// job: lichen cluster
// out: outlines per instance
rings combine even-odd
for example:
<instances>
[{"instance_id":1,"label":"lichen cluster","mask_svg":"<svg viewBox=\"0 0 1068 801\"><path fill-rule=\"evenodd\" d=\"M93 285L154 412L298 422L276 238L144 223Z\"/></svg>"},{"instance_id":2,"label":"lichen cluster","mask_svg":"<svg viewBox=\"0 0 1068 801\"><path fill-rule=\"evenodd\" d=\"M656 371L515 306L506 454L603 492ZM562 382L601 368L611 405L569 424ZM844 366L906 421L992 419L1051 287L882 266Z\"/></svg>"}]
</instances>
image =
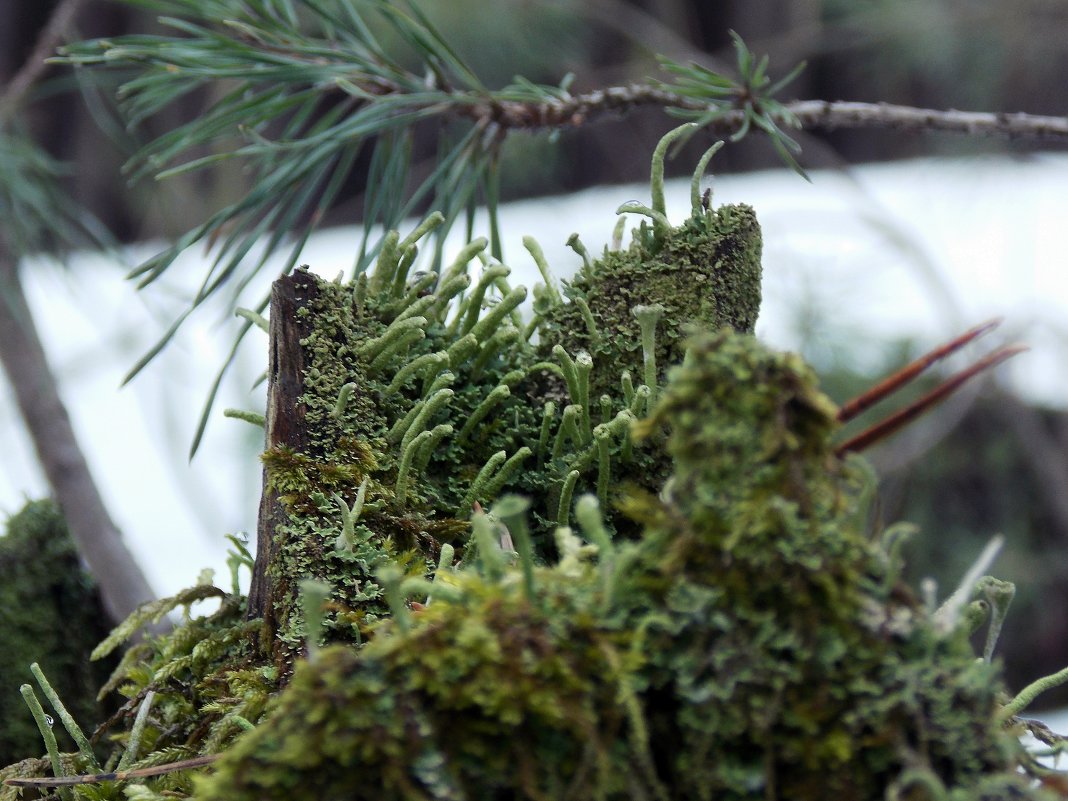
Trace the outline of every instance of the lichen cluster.
<instances>
[{"instance_id":1,"label":"lichen cluster","mask_svg":"<svg viewBox=\"0 0 1068 801\"><path fill-rule=\"evenodd\" d=\"M241 598L224 593L221 610L129 650L115 681L131 699L125 719L159 691L158 714L142 735L118 738L149 760L222 751L214 770L192 781L185 773L132 786L128 796L156 801L166 792L211 801L305 798L340 799L877 799L1046 798L1024 773L1016 734L1005 725L998 668L971 650L971 618L938 612L902 586L900 555L867 532L864 469L835 455L836 411L799 357L770 351L750 335L759 304L760 233L751 208L711 207L693 190L692 217L676 229L666 223L657 170L668 139L654 158L653 206L625 208L648 216L629 247L589 259L573 282L557 288L537 247L528 246L546 281L534 290L533 319L518 314L527 290L507 284L508 269L484 257L485 241L473 242L441 273L412 274L418 241L436 224L433 217L406 239L389 235L374 270L347 285L297 274L307 328L301 409L307 448L270 448L264 456L267 485L286 510L274 559L267 643L256 638L258 621L243 621ZM120 797L101 784L96 799ZM105 645L127 636L136 619Z\"/></svg>"},{"instance_id":2,"label":"lichen cluster","mask_svg":"<svg viewBox=\"0 0 1068 801\"><path fill-rule=\"evenodd\" d=\"M331 586L331 602L325 621L329 640L359 644L389 611L375 568L384 561L396 562L408 578L425 577L440 557L440 545L463 546L474 504L488 505L507 491L530 498L533 546L542 559L554 555L553 530L570 522L573 498L594 491L606 509L628 481L656 491L671 470L662 448L637 444L630 435L631 422L648 413L669 365L682 359L682 333L687 325L751 331L759 308L761 236L751 207L710 208L695 198L691 217L676 230L642 225L627 249L608 250L595 261L574 241L586 261L575 280L558 289L536 244L527 244L546 281L534 288L533 318L525 321L518 310L528 290L508 284L509 268L485 257L486 240L471 242L442 272L412 273L420 240L442 221L434 214L406 238L388 234L374 269L347 286L299 272L296 279L310 332L301 343L307 362L301 408L309 443L304 453L278 446L264 453L268 487L280 493L291 514L279 533L281 553L271 568L275 584L272 640L285 646L276 662L286 675L308 636L295 582L309 577ZM637 529L613 513L607 523Z\"/></svg>"}]
</instances>

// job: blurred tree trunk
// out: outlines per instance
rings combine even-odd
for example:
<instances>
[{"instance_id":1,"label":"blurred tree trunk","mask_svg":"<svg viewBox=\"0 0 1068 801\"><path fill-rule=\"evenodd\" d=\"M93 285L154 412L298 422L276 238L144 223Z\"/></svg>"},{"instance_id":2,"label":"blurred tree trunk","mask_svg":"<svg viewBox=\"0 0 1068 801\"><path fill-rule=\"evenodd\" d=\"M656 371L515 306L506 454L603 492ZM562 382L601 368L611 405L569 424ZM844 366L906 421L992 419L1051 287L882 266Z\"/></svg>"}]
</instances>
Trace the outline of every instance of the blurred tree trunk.
<instances>
[{"instance_id":1,"label":"blurred tree trunk","mask_svg":"<svg viewBox=\"0 0 1068 801\"><path fill-rule=\"evenodd\" d=\"M134 560L106 509L75 436L67 411L60 397L57 384L50 370L24 294L15 257L6 249L0 237L0 358L14 392L20 412L33 441L40 462L81 554L99 584L104 608L114 623L120 621L141 603L153 599L154 595L139 566Z\"/></svg>"}]
</instances>

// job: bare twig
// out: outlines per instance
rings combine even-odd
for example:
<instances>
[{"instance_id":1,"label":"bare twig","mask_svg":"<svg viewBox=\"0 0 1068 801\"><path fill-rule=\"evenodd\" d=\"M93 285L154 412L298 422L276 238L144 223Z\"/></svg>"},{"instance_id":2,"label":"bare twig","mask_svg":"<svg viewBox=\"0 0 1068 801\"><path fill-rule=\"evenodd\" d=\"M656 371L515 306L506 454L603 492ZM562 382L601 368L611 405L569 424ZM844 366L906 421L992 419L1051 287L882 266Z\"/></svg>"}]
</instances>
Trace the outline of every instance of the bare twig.
<instances>
[{"instance_id":1,"label":"bare twig","mask_svg":"<svg viewBox=\"0 0 1068 801\"><path fill-rule=\"evenodd\" d=\"M86 0L64 0L53 12L48 22L39 35L33 51L9 83L0 98L0 122L6 121L44 73L48 66L47 59L54 55L59 45L72 26L74 18Z\"/></svg>"},{"instance_id":2,"label":"bare twig","mask_svg":"<svg viewBox=\"0 0 1068 801\"><path fill-rule=\"evenodd\" d=\"M904 131L936 131L978 136L1015 138L1068 139L1068 117L1056 117L1026 114L1021 112L999 113L925 109L884 103L836 102L809 100L786 104L786 108L796 116L803 128L818 128L829 130L840 128L883 128Z\"/></svg>"},{"instance_id":3,"label":"bare twig","mask_svg":"<svg viewBox=\"0 0 1068 801\"><path fill-rule=\"evenodd\" d=\"M778 124L788 127L790 114L803 129L879 128L918 132L936 131L988 137L1052 139L1068 139L1068 117L1055 117L1016 113L997 113L926 109L891 104L812 100L802 100L783 104L786 113L772 116ZM641 106L673 107L691 110L706 110L706 106L677 94L667 87L642 84L630 84L539 103L505 102L461 106L463 113L493 122L505 128L550 128L575 127L607 114L620 114ZM740 129L744 119L742 110L727 110L706 127L715 134L728 134Z\"/></svg>"},{"instance_id":4,"label":"bare twig","mask_svg":"<svg viewBox=\"0 0 1068 801\"><path fill-rule=\"evenodd\" d=\"M3 784L14 787L64 787L157 776L173 772L201 767L211 764L219 758L220 754L211 754L170 763L133 770L96 774L56 777L35 777L6 779Z\"/></svg>"}]
</instances>

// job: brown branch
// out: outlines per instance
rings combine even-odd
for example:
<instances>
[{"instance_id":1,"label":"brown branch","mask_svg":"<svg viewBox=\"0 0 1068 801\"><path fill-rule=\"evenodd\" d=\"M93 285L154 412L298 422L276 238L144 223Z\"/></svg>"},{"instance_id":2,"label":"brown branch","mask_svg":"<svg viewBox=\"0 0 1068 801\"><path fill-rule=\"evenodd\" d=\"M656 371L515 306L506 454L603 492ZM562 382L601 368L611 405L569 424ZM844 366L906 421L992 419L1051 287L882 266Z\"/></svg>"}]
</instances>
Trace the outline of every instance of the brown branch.
<instances>
[{"instance_id":1,"label":"brown branch","mask_svg":"<svg viewBox=\"0 0 1068 801\"><path fill-rule=\"evenodd\" d=\"M1026 114L1022 112L998 113L924 109L885 103L833 102L809 100L786 104L786 108L798 118L802 128L818 128L828 130L843 128L882 128L905 131L936 131L978 136L1015 138L1068 139L1068 116L1057 117Z\"/></svg>"},{"instance_id":2,"label":"brown branch","mask_svg":"<svg viewBox=\"0 0 1068 801\"><path fill-rule=\"evenodd\" d=\"M54 55L60 43L72 27L75 16L84 4L85 0L64 0L53 12L48 22L41 31L30 55L19 70L11 80L0 98L0 123L6 121L15 110L33 86L37 83L48 67L47 59Z\"/></svg>"},{"instance_id":3,"label":"brown branch","mask_svg":"<svg viewBox=\"0 0 1068 801\"><path fill-rule=\"evenodd\" d=\"M6 779L4 785L15 787L65 787L114 781L121 781L134 778L144 778L162 775L173 772L206 766L219 760L220 754L210 754L170 763L132 770L106 773L57 777L34 777Z\"/></svg>"},{"instance_id":4,"label":"brown branch","mask_svg":"<svg viewBox=\"0 0 1068 801\"><path fill-rule=\"evenodd\" d=\"M769 115L780 125L789 126L791 115L803 129L879 128L917 132L937 131L976 136L1049 139L1068 139L1068 117L1039 116L1022 113L997 113L926 109L891 104L812 100L784 103L785 113ZM511 129L526 129L576 127L608 114L621 114L638 107L647 106L703 111L711 108L677 94L667 87L641 84L630 84L537 103L514 101L472 103L461 106L461 113ZM745 113L740 110L725 110L706 127L713 133L725 135L737 131L743 123Z\"/></svg>"}]
</instances>

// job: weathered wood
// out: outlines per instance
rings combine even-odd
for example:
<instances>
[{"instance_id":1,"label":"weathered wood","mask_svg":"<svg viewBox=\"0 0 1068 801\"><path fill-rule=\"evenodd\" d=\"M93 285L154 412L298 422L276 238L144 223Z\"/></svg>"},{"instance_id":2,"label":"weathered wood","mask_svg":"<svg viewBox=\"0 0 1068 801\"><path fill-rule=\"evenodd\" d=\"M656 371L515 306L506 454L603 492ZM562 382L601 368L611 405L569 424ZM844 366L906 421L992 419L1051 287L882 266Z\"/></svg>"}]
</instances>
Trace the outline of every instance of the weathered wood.
<instances>
[{"instance_id":1,"label":"weathered wood","mask_svg":"<svg viewBox=\"0 0 1068 801\"><path fill-rule=\"evenodd\" d=\"M265 442L267 450L282 445L302 453L308 446L308 435L304 423L305 409L300 399L304 391L305 359L300 340L308 336L311 323L296 313L307 304L316 291L315 284L304 271L297 272L281 277L273 284L270 309L268 382ZM278 529L286 520L286 513L277 492L267 487L267 472L265 467L257 530L257 551L248 604L248 618L263 618L265 622L265 638L273 639L277 627L273 612L274 602L270 569L278 554L280 546Z\"/></svg>"}]
</instances>

